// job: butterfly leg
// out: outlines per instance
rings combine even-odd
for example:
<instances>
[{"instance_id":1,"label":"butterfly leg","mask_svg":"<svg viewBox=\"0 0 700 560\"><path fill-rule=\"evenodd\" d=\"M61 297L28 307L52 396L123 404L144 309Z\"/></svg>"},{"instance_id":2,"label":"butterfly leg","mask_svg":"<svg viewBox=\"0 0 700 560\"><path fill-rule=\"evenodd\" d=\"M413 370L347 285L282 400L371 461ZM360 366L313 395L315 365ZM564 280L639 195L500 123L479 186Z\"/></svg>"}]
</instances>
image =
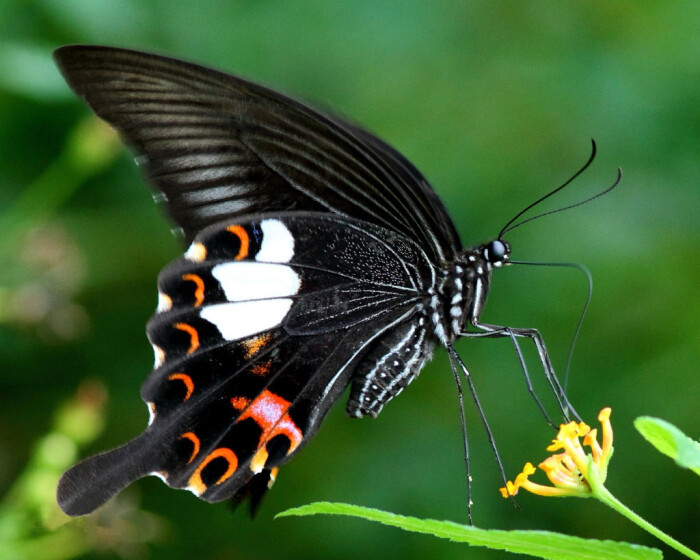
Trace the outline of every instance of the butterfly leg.
<instances>
[{"instance_id":1,"label":"butterfly leg","mask_svg":"<svg viewBox=\"0 0 700 560\"><path fill-rule=\"evenodd\" d=\"M458 397L460 418L463 440L465 469L467 482L467 507L468 521L469 525L473 525L472 508L473 504L472 495L472 481L467 427L465 415L464 401L462 385L454 359L452 355L448 354L453 375L456 384ZM480 407L477 407L477 410L481 411ZM470 383L470 389L473 387Z\"/></svg>"},{"instance_id":2,"label":"butterfly leg","mask_svg":"<svg viewBox=\"0 0 700 560\"><path fill-rule=\"evenodd\" d=\"M551 419L536 395L530 379L523 355L517 340L519 338L528 338L534 342L547 381L550 386L566 422L570 421L570 415L577 419L578 415L568 400L565 392L555 373L543 338L540 332L534 328L516 328L477 322L473 324L475 328L479 328L482 332L462 332L460 336L472 338L499 338L508 337L512 340L525 375L528 390L533 397L548 423L557 427Z\"/></svg>"},{"instance_id":3,"label":"butterfly leg","mask_svg":"<svg viewBox=\"0 0 700 560\"><path fill-rule=\"evenodd\" d=\"M459 376L460 369L466 381L474 403L486 433L504 483L506 485L506 476L502 461L492 432L483 409L470 374L464 363L452 345L446 346L452 371L458 390L465 456L465 463L467 478L467 499L469 524L473 525L472 516L472 478L470 473L469 456L469 451L464 411L462 386ZM519 507L513 496L511 496L511 500L515 507Z\"/></svg>"}]
</instances>

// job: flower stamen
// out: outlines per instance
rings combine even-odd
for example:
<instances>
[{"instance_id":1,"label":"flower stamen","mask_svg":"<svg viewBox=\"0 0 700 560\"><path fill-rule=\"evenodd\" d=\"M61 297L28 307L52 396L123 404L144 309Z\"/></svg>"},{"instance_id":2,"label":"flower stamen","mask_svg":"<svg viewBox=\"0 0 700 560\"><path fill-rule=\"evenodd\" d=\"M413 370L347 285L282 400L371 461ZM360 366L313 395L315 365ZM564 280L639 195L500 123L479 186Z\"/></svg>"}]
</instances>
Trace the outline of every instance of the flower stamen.
<instances>
[{"instance_id":1,"label":"flower stamen","mask_svg":"<svg viewBox=\"0 0 700 560\"><path fill-rule=\"evenodd\" d=\"M611 412L611 408L604 408L598 416L602 429L602 446L597 442L597 431L583 422L571 422L561 425L557 436L547 448L548 451L561 451L550 456L538 465L545 474L553 486L547 486L531 482L528 477L537 471L531 463L527 463L514 482L507 481L506 486L499 490L504 497L515 495L521 487L532 493L544 496L573 496L586 497L591 495L590 475L595 474L602 484L605 480L608 462L612 453L612 428L609 420ZM590 454L586 453L583 446L590 447ZM596 469L596 473L589 472L589 468ZM578 438L583 438L583 444Z\"/></svg>"}]
</instances>

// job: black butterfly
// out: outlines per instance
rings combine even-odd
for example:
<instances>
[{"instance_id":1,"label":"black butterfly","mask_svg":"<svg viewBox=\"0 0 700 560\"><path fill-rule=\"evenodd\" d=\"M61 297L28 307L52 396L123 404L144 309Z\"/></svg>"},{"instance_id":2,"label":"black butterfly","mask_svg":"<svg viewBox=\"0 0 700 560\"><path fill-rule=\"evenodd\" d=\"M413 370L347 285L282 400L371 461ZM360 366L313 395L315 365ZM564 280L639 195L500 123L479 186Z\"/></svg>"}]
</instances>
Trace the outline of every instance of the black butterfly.
<instances>
[{"instance_id":1,"label":"black butterfly","mask_svg":"<svg viewBox=\"0 0 700 560\"><path fill-rule=\"evenodd\" d=\"M509 262L510 246L500 238L465 250L444 207L421 173L397 151L362 129L245 80L174 59L129 50L90 46L69 46L58 49L54 56L69 85L139 154L137 159L190 245L185 255L165 268L158 278L159 306L146 328L156 356L155 366L140 392L152 416L146 432L123 446L88 459L65 472L58 487L58 505L71 516L89 513L136 479L153 473L172 487L188 489L209 503L249 495L256 504L282 465L314 435L335 399L351 383L347 412L353 417L374 416L416 377L438 343L448 349L453 365L459 359L451 345L459 336L525 336L535 341L548 377L554 374L539 332L480 323L493 269Z\"/></svg>"}]
</instances>

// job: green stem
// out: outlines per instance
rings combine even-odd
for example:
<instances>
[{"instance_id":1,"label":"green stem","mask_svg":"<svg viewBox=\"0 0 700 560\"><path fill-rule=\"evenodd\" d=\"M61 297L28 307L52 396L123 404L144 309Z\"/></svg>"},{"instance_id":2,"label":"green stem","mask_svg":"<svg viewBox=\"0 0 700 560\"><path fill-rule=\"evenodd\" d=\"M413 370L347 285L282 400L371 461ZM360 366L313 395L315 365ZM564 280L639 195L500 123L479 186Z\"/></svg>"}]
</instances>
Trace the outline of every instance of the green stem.
<instances>
[{"instance_id":1,"label":"green stem","mask_svg":"<svg viewBox=\"0 0 700 560\"><path fill-rule=\"evenodd\" d=\"M632 511L618 500L609 492L605 486L596 484L592 489L595 497L649 533L687 557L696 560L700 560L700 555L671 537Z\"/></svg>"}]
</instances>

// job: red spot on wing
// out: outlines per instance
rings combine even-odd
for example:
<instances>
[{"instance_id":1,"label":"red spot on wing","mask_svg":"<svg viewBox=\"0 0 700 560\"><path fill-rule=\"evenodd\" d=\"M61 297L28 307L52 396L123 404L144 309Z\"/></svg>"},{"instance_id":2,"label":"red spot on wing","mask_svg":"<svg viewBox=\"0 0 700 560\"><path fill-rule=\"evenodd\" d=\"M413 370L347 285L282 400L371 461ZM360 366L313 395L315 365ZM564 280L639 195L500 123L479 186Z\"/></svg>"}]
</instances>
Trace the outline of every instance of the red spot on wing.
<instances>
[{"instance_id":1,"label":"red spot on wing","mask_svg":"<svg viewBox=\"0 0 700 560\"><path fill-rule=\"evenodd\" d=\"M195 299L194 306L197 307L201 305L204 301L204 297L205 287L203 279L199 276L195 274L184 274L181 278L185 281L192 281L195 285L195 290L194 295Z\"/></svg>"},{"instance_id":2,"label":"red spot on wing","mask_svg":"<svg viewBox=\"0 0 700 560\"><path fill-rule=\"evenodd\" d=\"M251 400L245 397L232 397L230 400L232 405L234 409L239 410L239 411L244 409L250 404Z\"/></svg>"},{"instance_id":3,"label":"red spot on wing","mask_svg":"<svg viewBox=\"0 0 700 560\"><path fill-rule=\"evenodd\" d=\"M176 323L173 327L177 329L185 332L189 334L191 339L187 354L193 353L199 346L199 336L197 330L193 327L185 323Z\"/></svg>"},{"instance_id":4,"label":"red spot on wing","mask_svg":"<svg viewBox=\"0 0 700 560\"><path fill-rule=\"evenodd\" d=\"M258 446L263 446L268 440L280 434L285 436L290 440L289 454L302 442L303 434L291 418L287 412L292 403L266 389L257 397L253 400L237 421L252 417L262 430Z\"/></svg>"},{"instance_id":5,"label":"red spot on wing","mask_svg":"<svg viewBox=\"0 0 700 560\"><path fill-rule=\"evenodd\" d=\"M186 389L186 394L182 401L188 400L192 394L194 388L194 384L190 376L184 373L174 373L167 378L170 380L178 380L182 381L185 385Z\"/></svg>"},{"instance_id":6,"label":"red spot on wing","mask_svg":"<svg viewBox=\"0 0 700 560\"><path fill-rule=\"evenodd\" d=\"M247 232L242 226L238 225L234 225L227 227L227 230L238 237L240 243L240 247L238 252L234 259L239 260L245 259L249 253L250 240L249 236Z\"/></svg>"}]
</instances>

